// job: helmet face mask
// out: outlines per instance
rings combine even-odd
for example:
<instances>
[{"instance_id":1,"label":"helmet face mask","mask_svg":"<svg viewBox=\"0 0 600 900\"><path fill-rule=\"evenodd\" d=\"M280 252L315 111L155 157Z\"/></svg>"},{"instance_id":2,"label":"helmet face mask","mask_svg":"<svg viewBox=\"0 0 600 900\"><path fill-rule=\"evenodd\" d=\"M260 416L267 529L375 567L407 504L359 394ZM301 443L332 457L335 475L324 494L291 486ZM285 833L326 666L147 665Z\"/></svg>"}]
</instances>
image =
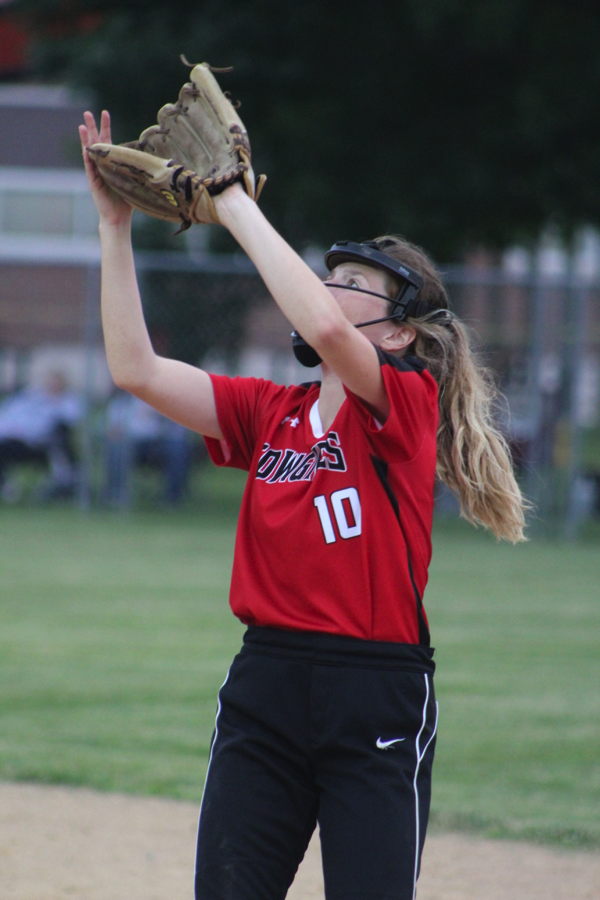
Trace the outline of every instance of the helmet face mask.
<instances>
[{"instance_id":1,"label":"helmet face mask","mask_svg":"<svg viewBox=\"0 0 600 900\"><path fill-rule=\"evenodd\" d=\"M393 305L392 313L384 317L359 323L355 327L360 328L369 325L391 320L401 322L408 317L421 318L436 310L418 297L424 282L422 276L413 269L396 260L384 252L385 242L368 241L360 243L348 241L338 241L325 254L324 260L329 272L344 262L358 263L390 273L400 286L396 297L391 297L361 288L344 285L344 289L380 297ZM300 363L307 367L315 367L321 362L321 358L315 350L306 343L295 330L292 334L293 352ZM445 314L438 324L448 324L452 319L452 313L447 310L438 310ZM333 286L331 282L325 281L324 285Z\"/></svg>"},{"instance_id":2,"label":"helmet face mask","mask_svg":"<svg viewBox=\"0 0 600 900\"><path fill-rule=\"evenodd\" d=\"M419 318L431 311L429 305L416 299L423 285L423 278L419 273L382 252L378 243L374 241L359 243L348 241L338 241L325 255L325 264L330 271L344 262L357 262L386 272L392 275L400 285L396 297L384 297L395 306L393 314L387 318L401 321L409 316ZM361 327L368 323L362 323L356 327Z\"/></svg>"}]
</instances>

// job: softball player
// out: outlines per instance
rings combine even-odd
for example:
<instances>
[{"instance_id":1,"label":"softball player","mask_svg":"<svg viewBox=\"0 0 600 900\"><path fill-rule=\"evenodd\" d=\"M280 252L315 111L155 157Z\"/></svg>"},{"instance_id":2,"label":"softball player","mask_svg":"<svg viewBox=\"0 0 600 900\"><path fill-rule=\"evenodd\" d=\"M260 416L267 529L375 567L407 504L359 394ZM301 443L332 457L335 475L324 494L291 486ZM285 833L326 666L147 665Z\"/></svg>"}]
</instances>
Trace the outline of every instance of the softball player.
<instances>
[{"instance_id":1,"label":"softball player","mask_svg":"<svg viewBox=\"0 0 600 900\"><path fill-rule=\"evenodd\" d=\"M473 359L464 327L451 313L438 275L423 252L397 237L363 243L339 242L325 255L330 276L323 284L269 224L238 184L213 199L220 219L252 259L276 302L294 327L294 351L306 365L322 364L322 381L286 388L264 380L218 377L153 353L144 322L129 237L131 208L104 186L84 150L91 142L111 140L107 113L99 131L88 113L81 133L91 190L99 210L102 247L102 313L109 365L115 382L175 420L204 435L213 462L249 471L237 534L230 600L233 612L249 627L219 695L218 712L200 815L196 875L197 900L277 900L285 897L317 822L320 828L326 895L331 900L413 900L428 817L437 719L429 629L422 601L430 558L434 479L436 472L460 497L464 516L513 541L522 540L523 508L504 442L489 420L493 389Z\"/></svg>"}]
</instances>

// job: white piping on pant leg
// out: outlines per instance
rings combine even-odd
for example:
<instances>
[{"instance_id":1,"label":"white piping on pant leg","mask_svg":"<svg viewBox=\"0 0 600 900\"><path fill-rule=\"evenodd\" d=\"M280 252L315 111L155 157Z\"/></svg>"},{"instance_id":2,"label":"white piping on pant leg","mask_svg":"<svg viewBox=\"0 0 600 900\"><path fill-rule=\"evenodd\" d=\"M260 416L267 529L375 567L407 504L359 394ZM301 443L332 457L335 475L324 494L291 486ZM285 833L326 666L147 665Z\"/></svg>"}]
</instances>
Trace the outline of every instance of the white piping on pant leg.
<instances>
[{"instance_id":1,"label":"white piping on pant leg","mask_svg":"<svg viewBox=\"0 0 600 900\"><path fill-rule=\"evenodd\" d=\"M435 701L436 714L435 717L434 727L430 738L425 746L421 755L421 760L423 759L429 745L433 739L437 731L438 719L439 710L439 706L437 701Z\"/></svg>"},{"instance_id":2,"label":"white piping on pant leg","mask_svg":"<svg viewBox=\"0 0 600 900\"><path fill-rule=\"evenodd\" d=\"M416 764L413 785L415 797L415 860L413 884L413 900L416 896L416 886L418 865L420 838L420 824L419 801L417 782L417 778L421 759L419 742L426 723L427 707L429 696L429 681L427 675L424 675L426 690L425 700L423 710L423 718L421 727L417 735L415 743L416 753Z\"/></svg>"},{"instance_id":3,"label":"white piping on pant leg","mask_svg":"<svg viewBox=\"0 0 600 900\"><path fill-rule=\"evenodd\" d=\"M218 698L217 711L215 721L215 732L209 756L202 798L200 806L197 830L199 834L203 803L211 764L214 750L218 735L218 721L221 710L221 700L220 695L221 691L227 682L230 674L230 669L229 669L226 677L218 692Z\"/></svg>"},{"instance_id":4,"label":"white piping on pant leg","mask_svg":"<svg viewBox=\"0 0 600 900\"><path fill-rule=\"evenodd\" d=\"M418 870L420 838L420 824L419 799L417 781L420 766L428 747L436 733L438 718L438 705L436 701L436 715L433 731L422 752L421 752L419 744L421 736L426 725L427 715L427 708L430 692L428 675L424 674L426 689L426 693L423 711L423 721L415 742L417 758L413 783L415 798L415 815L416 835L415 860L413 886L413 900L415 900Z\"/></svg>"}]
</instances>

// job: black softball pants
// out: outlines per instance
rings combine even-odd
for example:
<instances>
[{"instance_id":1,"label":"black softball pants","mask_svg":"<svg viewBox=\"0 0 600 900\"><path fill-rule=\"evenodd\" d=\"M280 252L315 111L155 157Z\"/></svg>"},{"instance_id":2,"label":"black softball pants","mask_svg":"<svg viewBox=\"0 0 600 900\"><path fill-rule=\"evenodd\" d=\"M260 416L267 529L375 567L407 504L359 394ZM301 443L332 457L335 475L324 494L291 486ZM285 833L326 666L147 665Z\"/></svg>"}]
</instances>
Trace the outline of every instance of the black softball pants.
<instances>
[{"instance_id":1,"label":"black softball pants","mask_svg":"<svg viewBox=\"0 0 600 900\"><path fill-rule=\"evenodd\" d=\"M197 900L284 900L317 822L320 828L326 900L413 900L428 818L437 715L433 686L433 650L415 645L374 642L332 635L250 627L220 692L216 725L200 814L195 887Z\"/></svg>"}]
</instances>

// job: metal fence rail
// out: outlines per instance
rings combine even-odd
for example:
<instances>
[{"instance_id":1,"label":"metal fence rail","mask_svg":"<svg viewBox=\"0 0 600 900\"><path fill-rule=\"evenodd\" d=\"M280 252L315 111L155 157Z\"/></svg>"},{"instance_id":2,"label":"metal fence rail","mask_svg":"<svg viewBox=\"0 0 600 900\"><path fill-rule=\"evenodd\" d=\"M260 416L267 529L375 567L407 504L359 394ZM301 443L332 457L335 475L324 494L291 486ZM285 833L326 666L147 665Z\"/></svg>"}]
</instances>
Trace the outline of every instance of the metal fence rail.
<instances>
[{"instance_id":1,"label":"metal fence rail","mask_svg":"<svg viewBox=\"0 0 600 900\"><path fill-rule=\"evenodd\" d=\"M480 271L462 267L453 267L444 274L457 313L473 326L480 337L484 354L497 374L500 385L507 399L506 429L511 438L526 492L536 507L536 524L539 529L574 537L582 520L597 514L600 495L600 280L568 272L550 276L540 273L517 278L501 270Z\"/></svg>"},{"instance_id":2,"label":"metal fence rail","mask_svg":"<svg viewBox=\"0 0 600 900\"><path fill-rule=\"evenodd\" d=\"M482 357L495 372L507 400L502 423L510 439L524 486L537 508L536 527L573 538L583 520L598 513L600 487L600 281L575 273L514 275L495 268L447 267L443 273L455 311L474 329ZM138 251L135 257L148 324L157 352L227 371L271 377L279 381L306 380L306 373L294 366L289 343L289 324L280 316L250 260L242 254L215 254L200 250L194 253ZM64 273L65 303L70 302L78 323L62 340L50 327L46 338L40 336L40 299L32 294L44 290L45 275L30 296L18 296L21 331L7 328L16 303L0 293L0 389L6 394L39 376L43 358L66 369L73 386L84 396L84 415L79 431L79 502L86 508L103 500L98 434L111 390L101 346L98 256L90 251L80 263L79 300L74 304L72 269L76 264L71 257L11 259L8 253L0 254L0 284L10 285L12 274L25 265L46 272L52 266ZM55 292L52 309L59 318L60 292ZM37 335L35 342L25 339L28 333Z\"/></svg>"}]
</instances>

